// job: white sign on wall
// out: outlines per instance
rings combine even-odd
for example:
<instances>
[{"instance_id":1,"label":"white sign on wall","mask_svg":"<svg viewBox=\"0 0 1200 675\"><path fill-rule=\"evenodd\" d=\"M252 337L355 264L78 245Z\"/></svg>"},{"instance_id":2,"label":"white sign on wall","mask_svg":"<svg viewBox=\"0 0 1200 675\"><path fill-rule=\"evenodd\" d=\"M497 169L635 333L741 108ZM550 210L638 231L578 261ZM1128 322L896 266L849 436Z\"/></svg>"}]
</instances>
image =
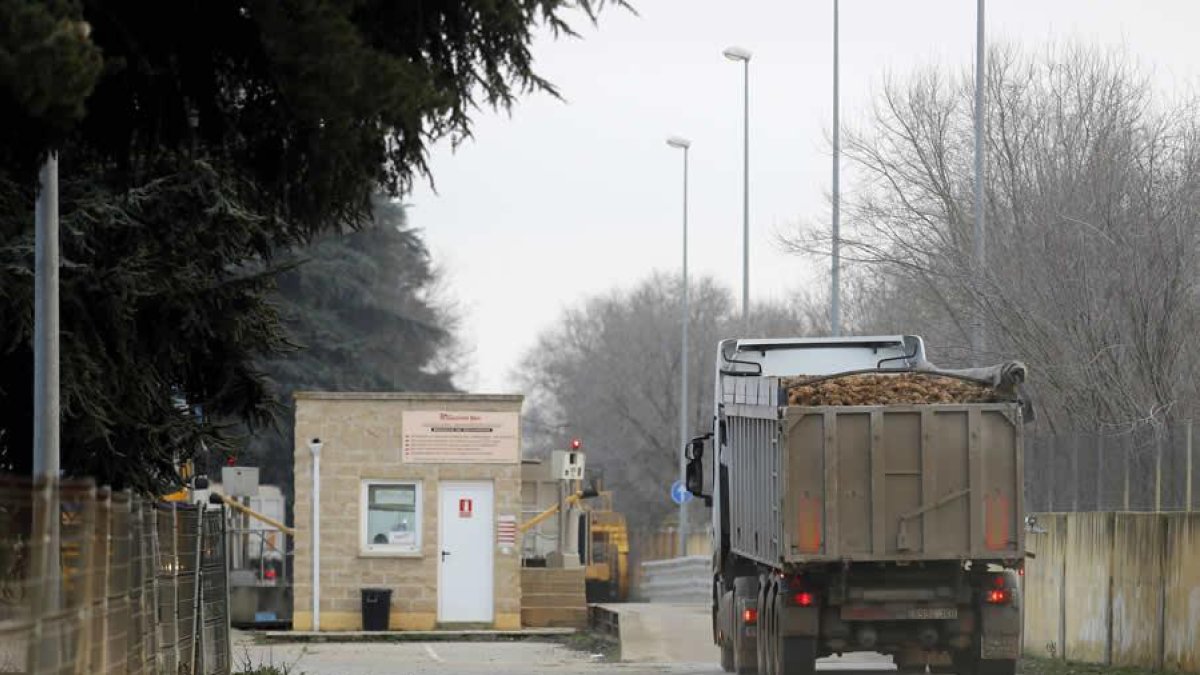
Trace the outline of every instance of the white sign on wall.
<instances>
[{"instance_id":1,"label":"white sign on wall","mask_svg":"<svg viewBox=\"0 0 1200 675\"><path fill-rule=\"evenodd\" d=\"M402 461L409 463L519 463L519 414L514 412L423 411L404 411L402 415Z\"/></svg>"}]
</instances>

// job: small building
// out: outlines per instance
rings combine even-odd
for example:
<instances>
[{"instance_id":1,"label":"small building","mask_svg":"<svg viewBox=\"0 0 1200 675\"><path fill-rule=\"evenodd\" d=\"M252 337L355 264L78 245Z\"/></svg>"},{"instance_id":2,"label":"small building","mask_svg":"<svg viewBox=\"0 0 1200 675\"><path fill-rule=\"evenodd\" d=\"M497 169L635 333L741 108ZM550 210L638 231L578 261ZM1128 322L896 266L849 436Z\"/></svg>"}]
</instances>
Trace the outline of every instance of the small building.
<instances>
[{"instance_id":1,"label":"small building","mask_svg":"<svg viewBox=\"0 0 1200 675\"><path fill-rule=\"evenodd\" d=\"M301 630L341 631L362 629L360 590L372 587L391 590L390 630L421 630L468 625L507 630L521 628L520 546L518 526L521 511L520 414L523 398L518 395L299 392L295 394L295 535L293 628ZM313 585L313 459L319 466L319 502L316 525L319 537L318 584ZM314 585L319 605L314 608Z\"/></svg>"}]
</instances>

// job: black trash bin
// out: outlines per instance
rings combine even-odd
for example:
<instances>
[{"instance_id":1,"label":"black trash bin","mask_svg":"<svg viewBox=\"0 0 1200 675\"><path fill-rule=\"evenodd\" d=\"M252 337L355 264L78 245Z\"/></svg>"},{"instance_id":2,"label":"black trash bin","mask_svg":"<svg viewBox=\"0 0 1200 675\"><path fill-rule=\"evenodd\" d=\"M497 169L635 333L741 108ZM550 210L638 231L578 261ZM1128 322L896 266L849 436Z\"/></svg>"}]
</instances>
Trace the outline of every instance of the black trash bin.
<instances>
[{"instance_id":1,"label":"black trash bin","mask_svg":"<svg viewBox=\"0 0 1200 675\"><path fill-rule=\"evenodd\" d=\"M366 588L361 590L361 603L362 627L364 631L388 631L389 624L391 589Z\"/></svg>"}]
</instances>

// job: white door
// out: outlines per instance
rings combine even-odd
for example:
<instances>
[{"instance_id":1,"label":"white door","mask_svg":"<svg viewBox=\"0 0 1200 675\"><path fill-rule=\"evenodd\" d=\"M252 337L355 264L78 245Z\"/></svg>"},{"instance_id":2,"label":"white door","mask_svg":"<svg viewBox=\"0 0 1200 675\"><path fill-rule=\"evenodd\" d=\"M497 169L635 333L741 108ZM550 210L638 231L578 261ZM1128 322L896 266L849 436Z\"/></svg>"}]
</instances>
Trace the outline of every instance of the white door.
<instances>
[{"instance_id":1,"label":"white door","mask_svg":"<svg viewBox=\"0 0 1200 675\"><path fill-rule=\"evenodd\" d=\"M494 535L493 512L493 484L489 481L457 481L439 483L439 564L438 587L438 621L445 623L465 622L480 623L493 623L493 581L494 577L493 544Z\"/></svg>"}]
</instances>

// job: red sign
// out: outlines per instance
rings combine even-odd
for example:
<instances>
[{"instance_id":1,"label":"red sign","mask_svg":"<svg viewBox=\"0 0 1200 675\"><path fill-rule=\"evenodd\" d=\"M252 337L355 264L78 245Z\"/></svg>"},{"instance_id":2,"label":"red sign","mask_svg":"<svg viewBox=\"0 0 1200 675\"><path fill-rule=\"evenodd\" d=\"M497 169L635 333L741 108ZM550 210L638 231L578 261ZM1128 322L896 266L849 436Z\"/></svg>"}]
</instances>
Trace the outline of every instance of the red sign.
<instances>
[{"instance_id":1,"label":"red sign","mask_svg":"<svg viewBox=\"0 0 1200 675\"><path fill-rule=\"evenodd\" d=\"M468 498L459 499L459 518L471 518L473 515L473 500Z\"/></svg>"}]
</instances>

